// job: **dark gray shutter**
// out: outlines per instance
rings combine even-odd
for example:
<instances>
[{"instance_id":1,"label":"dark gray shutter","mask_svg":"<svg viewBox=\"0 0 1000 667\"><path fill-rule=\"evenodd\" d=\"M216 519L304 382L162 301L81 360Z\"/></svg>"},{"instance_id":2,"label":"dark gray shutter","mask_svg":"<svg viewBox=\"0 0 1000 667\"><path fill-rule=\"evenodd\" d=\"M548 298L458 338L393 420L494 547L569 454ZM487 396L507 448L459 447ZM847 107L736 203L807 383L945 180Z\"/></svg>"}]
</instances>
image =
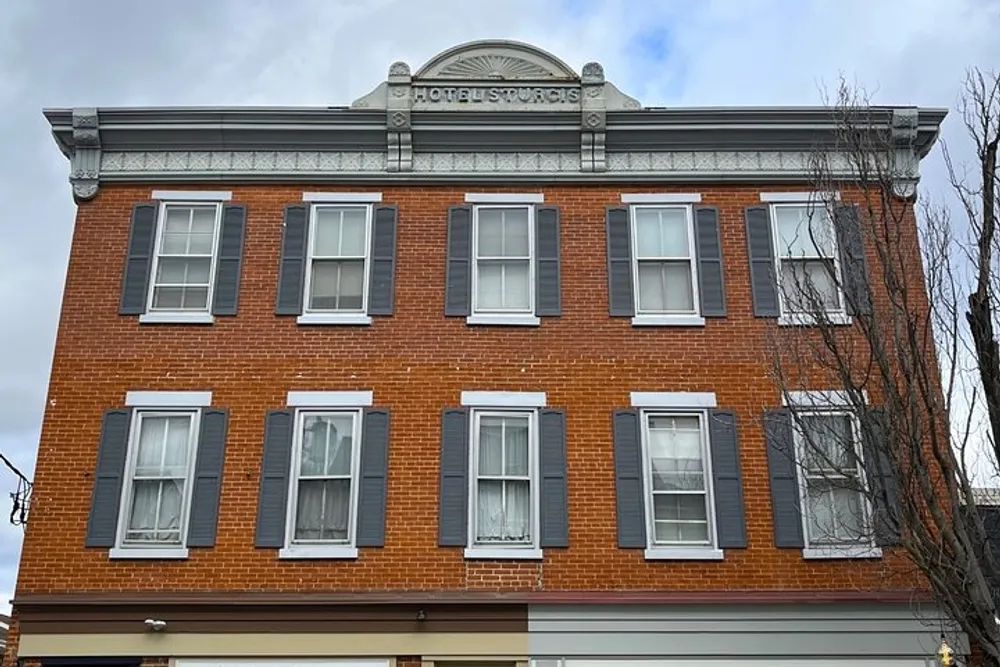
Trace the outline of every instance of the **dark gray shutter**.
<instances>
[{"instance_id":1,"label":"dark gray shutter","mask_svg":"<svg viewBox=\"0 0 1000 667\"><path fill-rule=\"evenodd\" d=\"M213 315L237 315L242 260L244 245L247 210L245 205L237 204L223 206L218 262L215 279L215 290L213 298Z\"/></svg>"},{"instance_id":2,"label":"dark gray shutter","mask_svg":"<svg viewBox=\"0 0 1000 667\"><path fill-rule=\"evenodd\" d=\"M900 502L899 487L887 449L890 445L887 435L889 426L886 422L886 411L882 408L870 408L867 415L862 420L863 456L867 480L871 491L873 509L874 533L876 543L880 546L893 546L900 542Z\"/></svg>"},{"instance_id":3,"label":"dark gray shutter","mask_svg":"<svg viewBox=\"0 0 1000 667\"><path fill-rule=\"evenodd\" d=\"M618 546L622 548L647 548L643 469L640 436L640 423L638 410L616 410L613 415L614 456L616 486L616 498L618 533Z\"/></svg>"},{"instance_id":4,"label":"dark gray shutter","mask_svg":"<svg viewBox=\"0 0 1000 667\"><path fill-rule=\"evenodd\" d=\"M560 250L560 211L558 207L540 206L536 208L536 242L535 246L536 260L536 292L535 315L540 316L561 316L561 273Z\"/></svg>"},{"instance_id":5,"label":"dark gray shutter","mask_svg":"<svg viewBox=\"0 0 1000 667\"><path fill-rule=\"evenodd\" d=\"M699 207L694 210L695 224L695 233L701 314L705 317L726 317L726 308L718 211L715 207Z\"/></svg>"},{"instance_id":6,"label":"dark gray shutter","mask_svg":"<svg viewBox=\"0 0 1000 667\"><path fill-rule=\"evenodd\" d=\"M778 317L779 308L775 269L775 260L771 232L769 211L767 206L752 206L745 209L747 242L750 266L752 294L755 315L765 317Z\"/></svg>"},{"instance_id":7,"label":"dark gray shutter","mask_svg":"<svg viewBox=\"0 0 1000 667\"><path fill-rule=\"evenodd\" d=\"M255 546L260 547L283 547L285 543L286 514L289 490L289 477L294 424L294 410L275 410L268 412L265 424L264 445L258 505Z\"/></svg>"},{"instance_id":8,"label":"dark gray shutter","mask_svg":"<svg viewBox=\"0 0 1000 667\"><path fill-rule=\"evenodd\" d=\"M204 409L202 413L196 457L187 545L191 547L211 547L215 545L228 417L228 411L220 409Z\"/></svg>"},{"instance_id":9,"label":"dark gray shutter","mask_svg":"<svg viewBox=\"0 0 1000 667\"><path fill-rule=\"evenodd\" d=\"M127 254L122 283L119 313L125 315L137 315L146 312L149 280L154 250L158 205L154 203L138 203L133 208Z\"/></svg>"},{"instance_id":10,"label":"dark gray shutter","mask_svg":"<svg viewBox=\"0 0 1000 667\"><path fill-rule=\"evenodd\" d=\"M385 539L388 451L390 415L388 409L371 408L364 411L358 504L358 524L356 542L358 547L383 547Z\"/></svg>"},{"instance_id":11,"label":"dark gray shutter","mask_svg":"<svg viewBox=\"0 0 1000 667\"><path fill-rule=\"evenodd\" d=\"M633 316L635 311L633 292L630 222L628 208L620 207L609 207L606 211L606 232L608 272L609 308L610 316Z\"/></svg>"},{"instance_id":12,"label":"dark gray shutter","mask_svg":"<svg viewBox=\"0 0 1000 667\"><path fill-rule=\"evenodd\" d=\"M709 430L711 451L716 524L718 535L718 547L723 548L747 548L747 539L737 427L737 419L734 412L726 410L712 410L709 415Z\"/></svg>"},{"instance_id":13,"label":"dark gray shutter","mask_svg":"<svg viewBox=\"0 0 1000 667\"><path fill-rule=\"evenodd\" d=\"M128 409L111 409L104 412L98 451L92 499L85 542L85 547L114 547L117 529L132 412Z\"/></svg>"},{"instance_id":14,"label":"dark gray shutter","mask_svg":"<svg viewBox=\"0 0 1000 667\"><path fill-rule=\"evenodd\" d=\"M368 310L369 315L392 315L394 310L395 260L396 253L397 211L396 206L377 206L374 211L373 228L371 243L371 259Z\"/></svg>"},{"instance_id":15,"label":"dark gray shutter","mask_svg":"<svg viewBox=\"0 0 1000 667\"><path fill-rule=\"evenodd\" d=\"M442 429L440 459L439 538L439 546L465 546L467 542L468 505L469 483L468 479L469 445L469 410L464 408L444 409L442 416Z\"/></svg>"},{"instance_id":16,"label":"dark gray shutter","mask_svg":"<svg viewBox=\"0 0 1000 667\"><path fill-rule=\"evenodd\" d=\"M764 424L767 446L775 545L780 548L804 548L804 540L799 486L795 454L793 424L791 412L785 408L765 411Z\"/></svg>"},{"instance_id":17,"label":"dark gray shutter","mask_svg":"<svg viewBox=\"0 0 1000 667\"><path fill-rule=\"evenodd\" d=\"M276 308L276 315L298 315L302 313L304 281L307 267L309 204L293 204L285 206L283 229L283 237L280 260Z\"/></svg>"},{"instance_id":18,"label":"dark gray shutter","mask_svg":"<svg viewBox=\"0 0 1000 667\"><path fill-rule=\"evenodd\" d=\"M539 422L540 442L540 546L544 548L549 547L568 547L569 543L566 456L566 412L561 409L541 409Z\"/></svg>"},{"instance_id":19,"label":"dark gray shutter","mask_svg":"<svg viewBox=\"0 0 1000 667\"><path fill-rule=\"evenodd\" d=\"M467 316L471 314L472 262L472 208L468 206L455 206L449 208L448 217L445 308L445 316Z\"/></svg>"},{"instance_id":20,"label":"dark gray shutter","mask_svg":"<svg viewBox=\"0 0 1000 667\"><path fill-rule=\"evenodd\" d=\"M853 204L837 205L835 212L835 224L841 263L842 281L848 313L852 315L864 315L872 313L872 305L868 274L863 242L860 216L858 207Z\"/></svg>"}]
</instances>

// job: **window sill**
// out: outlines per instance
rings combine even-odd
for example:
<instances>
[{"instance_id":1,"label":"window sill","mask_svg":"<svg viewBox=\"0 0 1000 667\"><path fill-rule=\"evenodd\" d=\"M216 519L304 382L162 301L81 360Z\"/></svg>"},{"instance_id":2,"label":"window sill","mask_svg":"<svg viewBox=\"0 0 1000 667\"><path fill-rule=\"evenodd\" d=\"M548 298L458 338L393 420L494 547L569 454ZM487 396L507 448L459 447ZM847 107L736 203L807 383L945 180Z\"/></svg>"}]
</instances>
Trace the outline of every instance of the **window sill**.
<instances>
[{"instance_id":1,"label":"window sill","mask_svg":"<svg viewBox=\"0 0 1000 667\"><path fill-rule=\"evenodd\" d=\"M870 559L882 557L882 550L878 547L859 545L861 546L819 547L806 548L802 550L803 559Z\"/></svg>"},{"instance_id":2,"label":"window sill","mask_svg":"<svg viewBox=\"0 0 1000 667\"><path fill-rule=\"evenodd\" d=\"M139 548L122 547L109 549L109 559L114 560L120 559L124 560L129 559L158 560L180 560L188 558L188 549L183 547L165 548Z\"/></svg>"},{"instance_id":3,"label":"window sill","mask_svg":"<svg viewBox=\"0 0 1000 667\"><path fill-rule=\"evenodd\" d=\"M508 315L502 314L480 314L476 315L471 315L466 318L467 325L489 325L512 326L540 326L540 318L536 316L527 314Z\"/></svg>"},{"instance_id":4,"label":"window sill","mask_svg":"<svg viewBox=\"0 0 1000 667\"><path fill-rule=\"evenodd\" d=\"M654 547L645 549L645 560L724 560L724 550L709 547Z\"/></svg>"},{"instance_id":5,"label":"window sill","mask_svg":"<svg viewBox=\"0 0 1000 667\"><path fill-rule=\"evenodd\" d=\"M306 313L297 318L298 325L370 325L372 321L371 317L363 313Z\"/></svg>"},{"instance_id":6,"label":"window sill","mask_svg":"<svg viewBox=\"0 0 1000 667\"><path fill-rule=\"evenodd\" d=\"M820 323L815 315L803 313L796 313L794 314L784 314L778 317L778 322L779 326L816 326ZM835 326L848 326L854 322L850 316L844 313L828 313L825 319L831 324Z\"/></svg>"},{"instance_id":7,"label":"window sill","mask_svg":"<svg viewBox=\"0 0 1000 667\"><path fill-rule=\"evenodd\" d=\"M298 559L356 559L358 556L358 548L349 546L331 546L314 545L310 546L293 546L280 549L278 555L279 559L293 560Z\"/></svg>"},{"instance_id":8,"label":"window sill","mask_svg":"<svg viewBox=\"0 0 1000 667\"><path fill-rule=\"evenodd\" d=\"M215 320L214 316L210 313L178 313L155 312L141 314L139 317L139 324L213 324Z\"/></svg>"},{"instance_id":9,"label":"window sill","mask_svg":"<svg viewBox=\"0 0 1000 667\"><path fill-rule=\"evenodd\" d=\"M705 318L695 315L637 315L633 317L631 322L633 326L692 326L703 327L705 324Z\"/></svg>"},{"instance_id":10,"label":"window sill","mask_svg":"<svg viewBox=\"0 0 1000 667\"><path fill-rule=\"evenodd\" d=\"M541 560L543 557L543 551L539 548L534 548L530 547L524 548L480 547L465 548L464 557L471 560L485 559L498 560Z\"/></svg>"}]
</instances>

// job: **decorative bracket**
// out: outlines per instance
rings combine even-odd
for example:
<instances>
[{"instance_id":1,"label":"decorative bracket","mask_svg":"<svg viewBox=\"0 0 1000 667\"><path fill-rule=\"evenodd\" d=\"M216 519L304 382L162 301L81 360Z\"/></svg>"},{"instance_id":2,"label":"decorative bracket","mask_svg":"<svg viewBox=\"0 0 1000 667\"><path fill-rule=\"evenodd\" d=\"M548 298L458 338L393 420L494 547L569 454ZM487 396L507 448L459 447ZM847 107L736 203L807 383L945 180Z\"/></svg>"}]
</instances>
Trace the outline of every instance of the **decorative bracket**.
<instances>
[{"instance_id":1,"label":"decorative bracket","mask_svg":"<svg viewBox=\"0 0 1000 667\"><path fill-rule=\"evenodd\" d=\"M70 181L75 200L88 200L96 196L99 186L99 178L101 159L101 148L97 108L87 108L74 108L72 112L72 125L74 148L71 158L71 168Z\"/></svg>"},{"instance_id":2,"label":"decorative bracket","mask_svg":"<svg viewBox=\"0 0 1000 667\"><path fill-rule=\"evenodd\" d=\"M908 198L915 196L919 179L919 166L920 158L917 152L916 145L918 130L918 108L899 108L892 111L891 142L892 146L891 161L892 186L893 192L897 197Z\"/></svg>"},{"instance_id":3,"label":"decorative bracket","mask_svg":"<svg viewBox=\"0 0 1000 667\"><path fill-rule=\"evenodd\" d=\"M605 79L603 67L598 62L590 62L583 67L581 79L581 172L600 172L606 170L605 142L606 138L606 114Z\"/></svg>"},{"instance_id":4,"label":"decorative bracket","mask_svg":"<svg viewBox=\"0 0 1000 667\"><path fill-rule=\"evenodd\" d=\"M395 62L390 66L387 82L386 124L387 128L387 157L386 168L388 172L412 171L411 94L412 77L410 67L404 62Z\"/></svg>"}]
</instances>

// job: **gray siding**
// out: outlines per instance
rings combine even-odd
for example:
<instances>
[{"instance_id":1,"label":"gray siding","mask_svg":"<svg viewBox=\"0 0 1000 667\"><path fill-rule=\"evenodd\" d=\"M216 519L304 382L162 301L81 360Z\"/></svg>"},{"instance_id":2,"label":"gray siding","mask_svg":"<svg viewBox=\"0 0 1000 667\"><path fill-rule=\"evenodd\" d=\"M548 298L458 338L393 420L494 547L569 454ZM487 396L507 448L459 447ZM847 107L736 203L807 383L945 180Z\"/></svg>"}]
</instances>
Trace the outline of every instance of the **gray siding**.
<instances>
[{"instance_id":1,"label":"gray siding","mask_svg":"<svg viewBox=\"0 0 1000 667\"><path fill-rule=\"evenodd\" d=\"M898 604L840 604L789 604L565 605L533 605L529 607L529 649L532 657L607 657L790 658L923 658L934 655L940 641L941 622L939 613L932 608ZM951 643L955 647L964 646L964 640ZM918 665L920 661L899 663Z\"/></svg>"}]
</instances>

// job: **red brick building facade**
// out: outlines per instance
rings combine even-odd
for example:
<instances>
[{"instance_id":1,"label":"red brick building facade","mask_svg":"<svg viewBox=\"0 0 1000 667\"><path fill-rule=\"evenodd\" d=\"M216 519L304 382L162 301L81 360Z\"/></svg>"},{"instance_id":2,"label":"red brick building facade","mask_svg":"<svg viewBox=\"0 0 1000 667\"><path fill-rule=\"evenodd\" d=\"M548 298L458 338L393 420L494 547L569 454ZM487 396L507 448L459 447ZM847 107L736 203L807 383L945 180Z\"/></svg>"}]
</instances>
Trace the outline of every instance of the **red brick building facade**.
<instances>
[{"instance_id":1,"label":"red brick building facade","mask_svg":"<svg viewBox=\"0 0 1000 667\"><path fill-rule=\"evenodd\" d=\"M921 588L888 541L821 540L793 466L783 472L763 420L783 402L768 372L767 334L793 310L773 279L803 257L781 254L782 221L813 204L805 155L831 132L823 109L646 110L605 81L599 64L585 65L582 75L533 46L488 41L447 50L415 74L397 62L385 83L347 109L83 109L46 111L58 142L70 159L78 210L19 581L8 658L48 664L281 663L309 658L343 664L615 662L714 659L749 666L788 657L800 664L919 664L934 652L937 631L912 613ZM931 150L943 111L879 109L889 130L908 133L914 161ZM850 319L850 286L845 280L832 307Z\"/></svg>"}]
</instances>

